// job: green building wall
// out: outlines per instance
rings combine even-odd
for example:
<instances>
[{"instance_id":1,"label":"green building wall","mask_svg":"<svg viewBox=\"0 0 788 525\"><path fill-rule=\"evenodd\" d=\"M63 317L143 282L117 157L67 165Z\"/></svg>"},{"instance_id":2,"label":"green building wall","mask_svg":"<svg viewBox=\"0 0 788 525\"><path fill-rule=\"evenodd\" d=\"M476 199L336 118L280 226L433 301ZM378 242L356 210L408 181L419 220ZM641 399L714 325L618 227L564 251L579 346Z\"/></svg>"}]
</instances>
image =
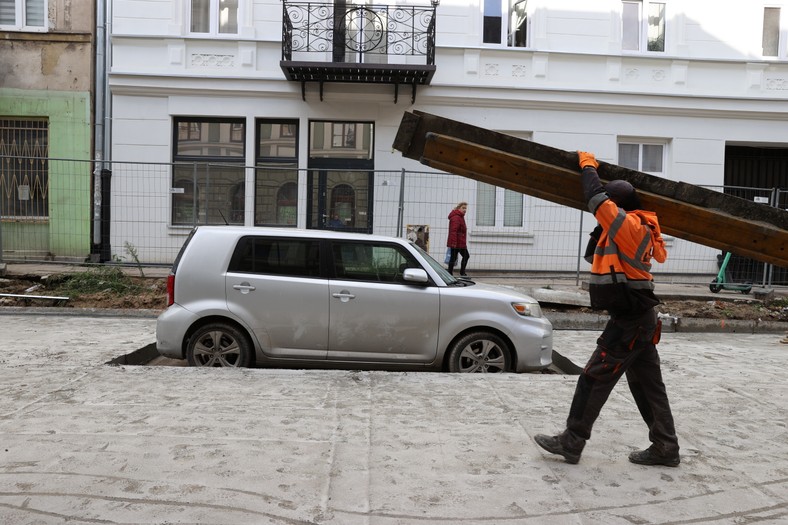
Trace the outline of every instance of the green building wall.
<instances>
[{"instance_id":1,"label":"green building wall","mask_svg":"<svg viewBox=\"0 0 788 525\"><path fill-rule=\"evenodd\" d=\"M64 259L83 259L89 257L91 245L90 231L92 194L91 131L90 92L41 91L12 89L0 89L0 118L44 118L48 119L49 141L48 205L49 209L48 221L30 222L5 219L0 224L0 244L7 260L19 258L36 259L46 256Z\"/></svg>"}]
</instances>

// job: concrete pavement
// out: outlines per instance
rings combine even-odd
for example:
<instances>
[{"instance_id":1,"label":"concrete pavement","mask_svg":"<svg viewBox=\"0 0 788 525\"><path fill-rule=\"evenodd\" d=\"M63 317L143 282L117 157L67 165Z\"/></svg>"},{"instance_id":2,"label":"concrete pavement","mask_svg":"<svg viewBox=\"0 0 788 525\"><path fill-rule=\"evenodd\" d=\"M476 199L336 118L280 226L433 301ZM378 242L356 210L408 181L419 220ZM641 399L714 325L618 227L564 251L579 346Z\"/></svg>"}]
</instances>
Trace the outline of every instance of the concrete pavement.
<instances>
[{"instance_id":1,"label":"concrete pavement","mask_svg":"<svg viewBox=\"0 0 788 525\"><path fill-rule=\"evenodd\" d=\"M624 383L615 389L578 466L542 452L531 439L535 433L559 431L568 410L576 377L553 374L474 376L442 374L308 370L206 370L176 367L107 366L103 363L154 342L155 320L142 318L0 314L0 523L145 523L387 525L432 524L703 524L778 523L788 522L787 383L788 345L780 344L781 334L667 333L659 346L682 449L680 468L636 466L626 460L628 453L648 444L646 430ZM596 332L556 331L555 349L578 364L591 352Z\"/></svg>"}]
</instances>

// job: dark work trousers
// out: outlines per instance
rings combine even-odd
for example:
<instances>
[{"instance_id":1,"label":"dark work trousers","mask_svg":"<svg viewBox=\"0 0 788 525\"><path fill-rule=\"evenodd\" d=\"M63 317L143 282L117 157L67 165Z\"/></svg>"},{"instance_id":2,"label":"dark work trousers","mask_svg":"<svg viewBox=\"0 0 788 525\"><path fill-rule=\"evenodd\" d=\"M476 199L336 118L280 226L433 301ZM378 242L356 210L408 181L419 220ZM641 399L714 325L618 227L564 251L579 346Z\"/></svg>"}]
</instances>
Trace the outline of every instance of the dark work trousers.
<instances>
[{"instance_id":1,"label":"dark work trousers","mask_svg":"<svg viewBox=\"0 0 788 525\"><path fill-rule=\"evenodd\" d=\"M462 257L460 269L460 274L465 274L468 260L470 256L467 248L451 248L450 261L448 267L449 272L453 274L453 271L457 261L458 255Z\"/></svg>"},{"instance_id":2,"label":"dark work trousers","mask_svg":"<svg viewBox=\"0 0 788 525\"><path fill-rule=\"evenodd\" d=\"M652 309L644 313L632 316L612 316L597 342L597 347L579 378L567 421L566 430L559 436L563 447L569 451L580 454L590 436L593 425L616 383L625 372L630 390L643 419L649 428L649 438L658 453L667 455L678 454L679 447L665 386L663 382L656 344L660 338L656 311Z\"/></svg>"}]
</instances>

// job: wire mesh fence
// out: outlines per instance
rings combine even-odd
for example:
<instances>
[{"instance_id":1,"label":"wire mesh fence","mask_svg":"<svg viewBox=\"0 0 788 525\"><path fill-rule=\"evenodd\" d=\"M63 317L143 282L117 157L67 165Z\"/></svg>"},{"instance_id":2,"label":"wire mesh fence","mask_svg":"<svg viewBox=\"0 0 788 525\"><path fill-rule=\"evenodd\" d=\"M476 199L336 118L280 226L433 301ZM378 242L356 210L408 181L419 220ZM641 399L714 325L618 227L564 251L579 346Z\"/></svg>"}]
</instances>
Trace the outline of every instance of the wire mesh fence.
<instances>
[{"instance_id":1,"label":"wire mesh fence","mask_svg":"<svg viewBox=\"0 0 788 525\"><path fill-rule=\"evenodd\" d=\"M88 161L0 157L0 262L129 263L143 265L170 265L193 226L227 224L289 228L339 229L408 238L422 245L436 259L443 260L448 232L448 213L461 202L467 202L469 268L476 272L539 272L581 275L590 267L581 257L595 221L592 214L454 175L438 172L363 170L348 170L329 165L306 170L288 166L191 163L105 162L100 166ZM706 285L719 274L724 255L719 250L667 235L668 262L653 267L655 281ZM733 255L724 271L727 282L743 281L759 285L788 285L788 270ZM734 187L711 188L770 206L788 208L788 190Z\"/></svg>"}]
</instances>

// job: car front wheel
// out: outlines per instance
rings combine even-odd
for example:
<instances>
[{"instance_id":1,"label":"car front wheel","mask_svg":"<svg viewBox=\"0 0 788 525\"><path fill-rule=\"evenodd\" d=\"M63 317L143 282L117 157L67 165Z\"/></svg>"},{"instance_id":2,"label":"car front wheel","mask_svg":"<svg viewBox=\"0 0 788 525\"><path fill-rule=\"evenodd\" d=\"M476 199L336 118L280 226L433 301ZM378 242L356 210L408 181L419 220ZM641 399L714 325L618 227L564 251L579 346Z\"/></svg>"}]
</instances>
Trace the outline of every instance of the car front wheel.
<instances>
[{"instance_id":1,"label":"car front wheel","mask_svg":"<svg viewBox=\"0 0 788 525\"><path fill-rule=\"evenodd\" d=\"M486 332L474 332L464 336L454 343L450 351L449 360L449 371L463 373L501 373L509 370L509 352L508 345L497 335Z\"/></svg>"},{"instance_id":2,"label":"car front wheel","mask_svg":"<svg viewBox=\"0 0 788 525\"><path fill-rule=\"evenodd\" d=\"M234 326L224 323L211 323L197 330L190 338L187 347L187 358L190 366L209 367L249 367L252 359L251 345L243 333Z\"/></svg>"}]
</instances>

